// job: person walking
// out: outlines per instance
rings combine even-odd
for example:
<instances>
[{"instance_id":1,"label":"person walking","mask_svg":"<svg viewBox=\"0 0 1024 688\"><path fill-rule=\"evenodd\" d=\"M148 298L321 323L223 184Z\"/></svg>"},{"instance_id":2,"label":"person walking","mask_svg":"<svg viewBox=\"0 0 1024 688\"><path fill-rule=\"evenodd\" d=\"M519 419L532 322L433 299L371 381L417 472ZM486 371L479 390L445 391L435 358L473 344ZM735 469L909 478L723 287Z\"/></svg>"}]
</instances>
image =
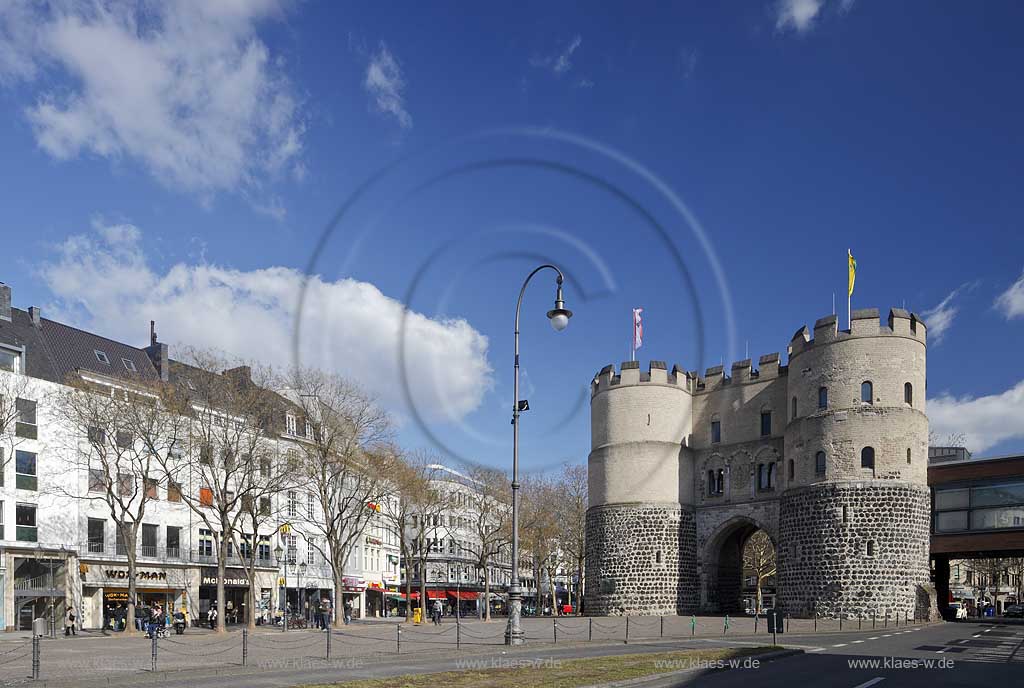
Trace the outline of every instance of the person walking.
<instances>
[{"instance_id":1,"label":"person walking","mask_svg":"<svg viewBox=\"0 0 1024 688\"><path fill-rule=\"evenodd\" d=\"M345 625L350 625L352 618L352 604L351 600L346 600L344 603L344 621Z\"/></svg>"},{"instance_id":2,"label":"person walking","mask_svg":"<svg viewBox=\"0 0 1024 688\"><path fill-rule=\"evenodd\" d=\"M328 630L330 625L331 615L331 609L330 600L327 598L323 598L320 607L320 626L322 630Z\"/></svg>"},{"instance_id":3,"label":"person walking","mask_svg":"<svg viewBox=\"0 0 1024 688\"><path fill-rule=\"evenodd\" d=\"M218 613L217 608L215 603L209 609L207 616L207 620L209 624L211 630L215 628Z\"/></svg>"},{"instance_id":4,"label":"person walking","mask_svg":"<svg viewBox=\"0 0 1024 688\"><path fill-rule=\"evenodd\" d=\"M435 625L440 625L443 611L442 606L440 600L435 600L432 609L432 613L433 621Z\"/></svg>"},{"instance_id":5,"label":"person walking","mask_svg":"<svg viewBox=\"0 0 1024 688\"><path fill-rule=\"evenodd\" d=\"M77 635L75 626L76 622L76 615L73 607L69 607L65 616L64 624L65 626L65 636L73 635Z\"/></svg>"}]
</instances>

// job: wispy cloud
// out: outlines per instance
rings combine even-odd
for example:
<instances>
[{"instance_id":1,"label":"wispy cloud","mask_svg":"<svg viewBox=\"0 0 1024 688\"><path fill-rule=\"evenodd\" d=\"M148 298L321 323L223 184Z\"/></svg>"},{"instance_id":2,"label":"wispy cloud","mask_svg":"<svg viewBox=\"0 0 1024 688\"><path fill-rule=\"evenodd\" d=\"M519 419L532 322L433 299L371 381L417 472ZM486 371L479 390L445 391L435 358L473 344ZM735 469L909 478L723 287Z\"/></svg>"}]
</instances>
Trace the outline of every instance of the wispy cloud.
<instances>
[{"instance_id":1,"label":"wispy cloud","mask_svg":"<svg viewBox=\"0 0 1024 688\"><path fill-rule=\"evenodd\" d=\"M977 282L963 284L952 291L936 306L922 312L930 343L940 344L950 329L959 310L959 306L956 302L959 296L965 291L969 291L975 287Z\"/></svg>"},{"instance_id":2,"label":"wispy cloud","mask_svg":"<svg viewBox=\"0 0 1024 688\"><path fill-rule=\"evenodd\" d=\"M0 83L27 85L36 102L24 110L40 148L60 161L88 153L111 159L131 158L141 163L156 180L168 187L196 193L206 201L218 192L257 191L284 172L293 174L300 166L306 124L281 58L275 57L256 34L257 25L284 12L279 0L260 0L252 2L212 3L146 3L144 11L134 2L80 3L0 3Z\"/></svg>"},{"instance_id":3,"label":"wispy cloud","mask_svg":"<svg viewBox=\"0 0 1024 688\"><path fill-rule=\"evenodd\" d=\"M1002 312L1007 319L1011 319L1024 317L1024 273L1020 276L1008 289L998 296L995 302L996 308Z\"/></svg>"},{"instance_id":4,"label":"wispy cloud","mask_svg":"<svg viewBox=\"0 0 1024 688\"><path fill-rule=\"evenodd\" d=\"M801 34L811 29L823 6L825 0L779 0L775 6L776 16L776 30L781 31L792 29Z\"/></svg>"},{"instance_id":5,"label":"wispy cloud","mask_svg":"<svg viewBox=\"0 0 1024 688\"><path fill-rule=\"evenodd\" d=\"M402 128L407 129L413 125L412 118L405 106L404 92L406 83L399 63L382 40L377 51L371 58L366 71L364 85L371 97L371 105L379 112L394 116Z\"/></svg>"},{"instance_id":6,"label":"wispy cloud","mask_svg":"<svg viewBox=\"0 0 1024 688\"><path fill-rule=\"evenodd\" d=\"M973 452L981 452L1006 440L1024 438L1024 379L1002 393L977 397L965 396L959 398L946 394L928 400L928 414L931 428L940 436L963 433L966 439L965 445Z\"/></svg>"},{"instance_id":7,"label":"wispy cloud","mask_svg":"<svg viewBox=\"0 0 1024 688\"><path fill-rule=\"evenodd\" d=\"M697 65L699 54L697 48L684 48L680 50L679 59L679 68L683 79L690 79L693 75Z\"/></svg>"},{"instance_id":8,"label":"wispy cloud","mask_svg":"<svg viewBox=\"0 0 1024 688\"><path fill-rule=\"evenodd\" d=\"M582 37L577 33L561 51L553 55L536 55L529 60L530 65L537 68L548 69L556 76L561 76L570 71L573 67L572 59L573 55L582 44Z\"/></svg>"},{"instance_id":9,"label":"wispy cloud","mask_svg":"<svg viewBox=\"0 0 1024 688\"><path fill-rule=\"evenodd\" d=\"M406 409L405 384L418 410L437 421L457 421L477 408L492 385L487 338L462 319L436 319L410 310L369 283L351 279L327 280L317 275L308 279L298 270L276 266L245 270L209 264L200 258L179 262L164 269L154 268L146 252L143 232L129 222L109 223L98 218L90 231L68 237L39 270L55 301L47 306L57 318L126 342L137 342L146 322L154 318L167 342L186 344L219 349L240 357L257 359L279 367L292 364L294 326L299 317L303 324L300 351L303 363L338 371L374 391L384 406L400 414ZM404 340L405 378L398 362L400 345ZM305 307L300 314L296 306L305 281Z\"/></svg>"}]
</instances>

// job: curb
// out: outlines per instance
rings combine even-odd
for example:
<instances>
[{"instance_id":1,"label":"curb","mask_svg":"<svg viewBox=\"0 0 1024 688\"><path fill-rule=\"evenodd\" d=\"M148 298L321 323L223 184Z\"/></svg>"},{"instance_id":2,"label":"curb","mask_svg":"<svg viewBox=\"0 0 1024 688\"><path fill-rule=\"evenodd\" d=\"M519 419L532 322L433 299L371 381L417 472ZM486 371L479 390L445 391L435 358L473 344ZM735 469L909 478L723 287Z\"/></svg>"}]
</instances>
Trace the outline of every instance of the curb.
<instances>
[{"instance_id":1,"label":"curb","mask_svg":"<svg viewBox=\"0 0 1024 688\"><path fill-rule=\"evenodd\" d=\"M707 669L695 668L683 669L664 673L652 674L640 677L618 681L591 685L585 688L628 688L632 686L643 685L654 680L670 680L674 678L681 678L696 672L716 673L731 670L731 667L726 666L719 668ZM804 654L804 649L783 649L755 655L748 655L738 659L744 660L751 659L756 659L762 662L769 662L793 656Z\"/></svg>"}]
</instances>

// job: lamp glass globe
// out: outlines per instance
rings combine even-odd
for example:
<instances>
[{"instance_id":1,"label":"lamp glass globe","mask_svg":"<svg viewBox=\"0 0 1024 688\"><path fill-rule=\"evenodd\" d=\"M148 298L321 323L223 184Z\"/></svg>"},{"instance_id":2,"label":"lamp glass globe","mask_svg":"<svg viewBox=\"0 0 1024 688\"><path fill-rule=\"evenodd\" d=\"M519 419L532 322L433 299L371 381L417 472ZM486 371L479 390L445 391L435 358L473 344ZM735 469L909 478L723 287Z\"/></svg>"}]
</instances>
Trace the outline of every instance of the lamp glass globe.
<instances>
[{"instance_id":1,"label":"lamp glass globe","mask_svg":"<svg viewBox=\"0 0 1024 688\"><path fill-rule=\"evenodd\" d=\"M561 332L567 328L569 321L569 317L563 313L558 313L551 316L550 321L551 325L556 332Z\"/></svg>"}]
</instances>

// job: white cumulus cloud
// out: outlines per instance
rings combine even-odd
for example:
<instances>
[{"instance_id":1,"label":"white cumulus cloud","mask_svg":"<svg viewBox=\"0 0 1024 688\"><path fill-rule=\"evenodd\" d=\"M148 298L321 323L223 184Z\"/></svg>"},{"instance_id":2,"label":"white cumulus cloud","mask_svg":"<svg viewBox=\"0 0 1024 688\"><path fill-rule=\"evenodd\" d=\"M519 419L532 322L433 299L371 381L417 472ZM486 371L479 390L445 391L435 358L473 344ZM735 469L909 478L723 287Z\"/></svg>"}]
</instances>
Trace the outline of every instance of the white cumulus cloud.
<instances>
[{"instance_id":1,"label":"white cumulus cloud","mask_svg":"<svg viewBox=\"0 0 1024 688\"><path fill-rule=\"evenodd\" d=\"M1024 317L1024 273L1020 276L1008 289L998 296L995 302L995 306L1004 314L1007 319L1011 319Z\"/></svg>"},{"instance_id":2,"label":"white cumulus cloud","mask_svg":"<svg viewBox=\"0 0 1024 688\"><path fill-rule=\"evenodd\" d=\"M149 320L155 320L162 342L181 344L220 349L234 355L286 367L293 362L293 335L304 274L287 266L242 270L205 263L178 263L160 271L152 267L145 252L142 234L136 226L95 221L93 232L73 235L60 244L51 260L43 264L39 272L55 298L47 315L128 343L144 342ZM434 421L457 421L477 408L492 385L492 371L487 359L488 339L463 319L435 319L409 310L371 284L350 279L330 281L316 275L309 279L302 314L300 350L303 363L343 373L372 391L386 407L400 415L407 411L405 388L422 417ZM404 366L400 365L399 354L403 317L405 321Z\"/></svg>"},{"instance_id":3,"label":"white cumulus cloud","mask_svg":"<svg viewBox=\"0 0 1024 688\"><path fill-rule=\"evenodd\" d=\"M966 396L958 398L947 394L928 400L928 412L931 428L940 436L963 433L966 439L965 444L973 453L981 452L1005 440L1024 438L1024 379L1002 393L976 397Z\"/></svg>"},{"instance_id":4,"label":"white cumulus cloud","mask_svg":"<svg viewBox=\"0 0 1024 688\"><path fill-rule=\"evenodd\" d=\"M412 118L405 105L404 91L406 83L399 63L383 41L379 45L377 52L372 55L366 71L364 85L371 97L371 103L377 111L394 116L401 127L407 129L412 126Z\"/></svg>"},{"instance_id":5,"label":"white cumulus cloud","mask_svg":"<svg viewBox=\"0 0 1024 688\"><path fill-rule=\"evenodd\" d=\"M776 13L776 30L783 31L789 29L793 29L800 33L806 32L812 27L824 4L824 0L779 0L775 7Z\"/></svg>"},{"instance_id":6,"label":"white cumulus cloud","mask_svg":"<svg viewBox=\"0 0 1024 688\"><path fill-rule=\"evenodd\" d=\"M941 342L952 326L959 309L957 299L963 291L972 289L977 283L967 283L958 287L951 292L935 307L923 311L922 316L927 327L927 332L930 343L937 344Z\"/></svg>"},{"instance_id":7,"label":"white cumulus cloud","mask_svg":"<svg viewBox=\"0 0 1024 688\"><path fill-rule=\"evenodd\" d=\"M40 148L61 161L87 153L111 159L130 158L141 163L161 184L201 195L205 200L222 191L256 190L282 174L301 176L304 126L299 104L280 60L256 34L257 24L281 13L283 0L239 0L197 3L179 0L156 3L126 0L72 4L6 0L0 3L0 84L27 84L35 102L24 109Z\"/></svg>"},{"instance_id":8,"label":"white cumulus cloud","mask_svg":"<svg viewBox=\"0 0 1024 688\"><path fill-rule=\"evenodd\" d=\"M572 58L574 53L578 50L582 43L582 37L577 34L571 39L563 49L556 54L544 56L543 55L531 57L529 61L531 66L551 70L554 75L561 76L570 71L573 67Z\"/></svg>"}]
</instances>

